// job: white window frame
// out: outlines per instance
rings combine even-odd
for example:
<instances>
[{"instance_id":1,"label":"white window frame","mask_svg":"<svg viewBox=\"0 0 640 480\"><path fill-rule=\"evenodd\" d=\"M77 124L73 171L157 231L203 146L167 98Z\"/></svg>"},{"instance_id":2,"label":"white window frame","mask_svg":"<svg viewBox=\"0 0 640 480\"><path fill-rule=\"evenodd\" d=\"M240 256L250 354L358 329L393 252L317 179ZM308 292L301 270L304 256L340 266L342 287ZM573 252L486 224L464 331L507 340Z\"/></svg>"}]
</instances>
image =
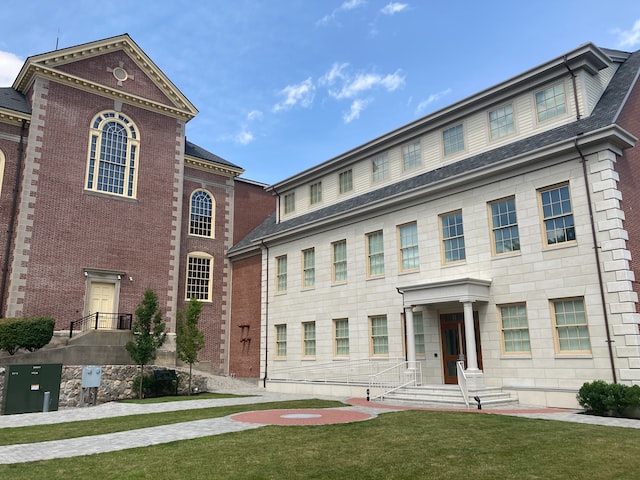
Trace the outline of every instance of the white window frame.
<instances>
[{"instance_id":1,"label":"white window frame","mask_svg":"<svg viewBox=\"0 0 640 480\"><path fill-rule=\"evenodd\" d=\"M347 243L346 238L332 243L331 245L332 263L332 281L334 284L345 283L347 282L348 275L347 252ZM344 245L343 250L344 256L338 256L338 247L340 247ZM344 275L344 278L338 278L339 275Z\"/></svg>"},{"instance_id":2,"label":"white window frame","mask_svg":"<svg viewBox=\"0 0 640 480\"><path fill-rule=\"evenodd\" d=\"M189 300L194 297L202 302L213 302L213 297L212 287L213 285L213 277L214 257L206 252L192 252L187 255L185 283L185 300Z\"/></svg>"},{"instance_id":3,"label":"white window frame","mask_svg":"<svg viewBox=\"0 0 640 480\"><path fill-rule=\"evenodd\" d=\"M288 260L287 259L287 255L282 255L275 258L276 269L275 267L276 274L275 285L275 289L277 293L285 293L287 290L287 267Z\"/></svg>"},{"instance_id":4,"label":"white window frame","mask_svg":"<svg viewBox=\"0 0 640 480\"><path fill-rule=\"evenodd\" d=\"M488 216L490 223L490 227L492 238L492 250L494 255L499 255L510 254L520 252L520 242L515 201L515 196L511 196L492 201L488 203ZM510 203L510 202L512 202L512 209Z\"/></svg>"},{"instance_id":5,"label":"white window frame","mask_svg":"<svg viewBox=\"0 0 640 480\"><path fill-rule=\"evenodd\" d=\"M502 354L507 355L531 355L531 342L527 314L525 303L515 303L511 304L497 305L500 329ZM518 344L523 345L527 344L528 348L520 349L515 348Z\"/></svg>"},{"instance_id":6,"label":"white window frame","mask_svg":"<svg viewBox=\"0 0 640 480\"><path fill-rule=\"evenodd\" d=\"M334 357L347 357L350 355L349 336L349 322L348 318L342 318L338 319L334 319L333 322L334 344ZM346 325L346 333L345 330L345 323Z\"/></svg>"},{"instance_id":7,"label":"white window frame","mask_svg":"<svg viewBox=\"0 0 640 480\"><path fill-rule=\"evenodd\" d=\"M384 237L383 230L378 230L376 231L367 233L366 236L367 267L367 277L381 277L385 275L384 254ZM371 250L374 246L371 241L374 236L377 237L379 234L381 245L380 250ZM378 269L372 268L373 267L378 267Z\"/></svg>"},{"instance_id":8,"label":"white window frame","mask_svg":"<svg viewBox=\"0 0 640 480\"><path fill-rule=\"evenodd\" d=\"M204 189L198 189L193 191L190 198L189 227L189 235L210 238L215 238L215 199L211 193ZM209 198L208 212L206 211L207 205L200 201L194 208L194 204L197 196L205 196Z\"/></svg>"},{"instance_id":9,"label":"white window frame","mask_svg":"<svg viewBox=\"0 0 640 480\"><path fill-rule=\"evenodd\" d=\"M573 298L553 299L550 301L551 313L554 331L555 349L557 354L592 354L590 335L585 304L583 297L575 297ZM577 343L583 348L567 348L567 346L575 345ZM581 308L575 308L579 302ZM561 324L558 319L562 319Z\"/></svg>"},{"instance_id":10,"label":"white window frame","mask_svg":"<svg viewBox=\"0 0 640 480\"><path fill-rule=\"evenodd\" d=\"M316 321L310 321L308 322L302 322L302 354L303 358L315 358L317 345L316 340Z\"/></svg>"},{"instance_id":11,"label":"white window frame","mask_svg":"<svg viewBox=\"0 0 640 480\"><path fill-rule=\"evenodd\" d=\"M312 246L312 248L306 249L301 252L302 264L302 284L303 288L311 288L315 287L315 250Z\"/></svg>"},{"instance_id":12,"label":"white window frame","mask_svg":"<svg viewBox=\"0 0 640 480\"><path fill-rule=\"evenodd\" d=\"M534 93L534 102L536 110L536 117L538 122L542 123L557 117L566 115L568 111L567 99L565 86L563 82L560 82L538 91ZM558 98L562 98L562 103L558 102Z\"/></svg>"},{"instance_id":13,"label":"white window frame","mask_svg":"<svg viewBox=\"0 0 640 480\"><path fill-rule=\"evenodd\" d=\"M417 222L415 221L400 225L397 226L398 249L398 254L399 268L401 272L415 271L419 269L420 265L419 248ZM410 227L413 231L409 232Z\"/></svg>"}]
</instances>

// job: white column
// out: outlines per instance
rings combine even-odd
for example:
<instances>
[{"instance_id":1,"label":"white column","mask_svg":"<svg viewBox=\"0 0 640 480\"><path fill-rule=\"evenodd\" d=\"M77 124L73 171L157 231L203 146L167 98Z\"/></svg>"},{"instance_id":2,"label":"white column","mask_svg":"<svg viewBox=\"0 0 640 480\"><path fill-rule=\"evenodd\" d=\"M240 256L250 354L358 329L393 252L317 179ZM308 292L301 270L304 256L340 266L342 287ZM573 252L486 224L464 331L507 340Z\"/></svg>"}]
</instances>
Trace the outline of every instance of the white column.
<instances>
[{"instance_id":1,"label":"white column","mask_svg":"<svg viewBox=\"0 0 640 480\"><path fill-rule=\"evenodd\" d=\"M467 372L479 372L476 348L476 342L474 321L473 314L473 303L470 301L463 301L464 313L464 320L466 344Z\"/></svg>"},{"instance_id":2,"label":"white column","mask_svg":"<svg viewBox=\"0 0 640 480\"><path fill-rule=\"evenodd\" d=\"M413 320L413 314L412 307L405 307L404 311L405 315L405 327L406 335L407 355L407 359L409 363L409 369L415 369L416 356L415 351L415 338Z\"/></svg>"}]
</instances>

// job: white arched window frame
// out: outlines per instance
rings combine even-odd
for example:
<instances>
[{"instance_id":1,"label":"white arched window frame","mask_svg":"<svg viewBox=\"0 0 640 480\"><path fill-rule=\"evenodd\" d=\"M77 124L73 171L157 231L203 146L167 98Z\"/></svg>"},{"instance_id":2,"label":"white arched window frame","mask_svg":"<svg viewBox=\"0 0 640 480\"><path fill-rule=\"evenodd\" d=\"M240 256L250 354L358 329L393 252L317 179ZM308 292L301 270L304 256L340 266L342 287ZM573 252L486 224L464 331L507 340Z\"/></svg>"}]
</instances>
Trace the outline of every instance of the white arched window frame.
<instances>
[{"instance_id":1,"label":"white arched window frame","mask_svg":"<svg viewBox=\"0 0 640 480\"><path fill-rule=\"evenodd\" d=\"M104 111L95 116L91 124L89 144L89 150L85 186L86 190L130 198L136 198L139 149L139 135L136 125L127 117L120 112L112 111Z\"/></svg>"},{"instance_id":2,"label":"white arched window frame","mask_svg":"<svg viewBox=\"0 0 640 480\"><path fill-rule=\"evenodd\" d=\"M188 300L195 298L203 302L212 302L213 268L214 260L213 256L204 252L190 252L187 257L186 273L185 292L185 299Z\"/></svg>"},{"instance_id":3,"label":"white arched window frame","mask_svg":"<svg viewBox=\"0 0 640 480\"><path fill-rule=\"evenodd\" d=\"M5 158L4 154L2 150L0 150L0 193L2 192L2 188L4 176L5 164Z\"/></svg>"},{"instance_id":4,"label":"white arched window frame","mask_svg":"<svg viewBox=\"0 0 640 480\"><path fill-rule=\"evenodd\" d=\"M205 190L201 189L192 192L190 203L189 228L189 235L211 238L215 237L215 200L212 194Z\"/></svg>"}]
</instances>

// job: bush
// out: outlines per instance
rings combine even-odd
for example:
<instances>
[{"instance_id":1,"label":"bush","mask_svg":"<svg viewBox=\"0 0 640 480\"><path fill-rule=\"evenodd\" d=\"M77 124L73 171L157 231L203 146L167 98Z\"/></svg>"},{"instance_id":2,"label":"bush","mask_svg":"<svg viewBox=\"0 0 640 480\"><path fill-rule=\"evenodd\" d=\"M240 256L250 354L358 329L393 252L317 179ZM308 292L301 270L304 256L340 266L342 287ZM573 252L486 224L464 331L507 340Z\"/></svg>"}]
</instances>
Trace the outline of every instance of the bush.
<instances>
[{"instance_id":1,"label":"bush","mask_svg":"<svg viewBox=\"0 0 640 480\"><path fill-rule=\"evenodd\" d=\"M597 415L610 415L623 416L626 409L640 406L640 386L637 385L631 386L620 384L610 384L601 380L597 380L590 383L585 383L580 389L577 396L578 403L590 413Z\"/></svg>"},{"instance_id":2,"label":"bush","mask_svg":"<svg viewBox=\"0 0 640 480\"><path fill-rule=\"evenodd\" d=\"M12 355L21 348L27 349L32 352L41 348L48 344L53 336L55 320L49 317L30 317L26 318L9 318L0 320L0 350L4 350Z\"/></svg>"},{"instance_id":3,"label":"bush","mask_svg":"<svg viewBox=\"0 0 640 480\"><path fill-rule=\"evenodd\" d=\"M148 397L152 396L155 389L155 377L152 375L143 375L142 378L142 387L143 397ZM137 393L140 391L140 382L141 376L139 375L133 380L132 390Z\"/></svg>"}]
</instances>

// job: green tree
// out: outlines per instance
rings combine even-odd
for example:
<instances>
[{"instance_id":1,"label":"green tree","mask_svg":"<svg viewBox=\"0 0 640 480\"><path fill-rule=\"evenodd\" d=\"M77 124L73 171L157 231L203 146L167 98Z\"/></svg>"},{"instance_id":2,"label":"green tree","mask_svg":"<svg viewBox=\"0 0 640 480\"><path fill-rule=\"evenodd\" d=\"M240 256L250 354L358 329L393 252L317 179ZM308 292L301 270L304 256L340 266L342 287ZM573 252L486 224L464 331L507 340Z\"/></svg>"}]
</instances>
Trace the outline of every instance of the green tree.
<instances>
[{"instance_id":1,"label":"green tree","mask_svg":"<svg viewBox=\"0 0 640 480\"><path fill-rule=\"evenodd\" d=\"M198 329L198 324L200 317L202 307L202 303L195 298L192 298L187 306L186 311L180 311L178 314L176 338L176 350L177 356L180 360L189 364L189 371L188 394L191 395L192 373L192 366L197 360L198 353L204 346L204 333Z\"/></svg>"},{"instance_id":2,"label":"green tree","mask_svg":"<svg viewBox=\"0 0 640 480\"><path fill-rule=\"evenodd\" d=\"M133 334L133 340L126 343L126 348L132 359L140 368L140 377L144 378L144 366L148 364L156 358L157 350L162 346L166 339L165 325L159 308L157 295L149 289L145 291L143 298L135 312L136 318L132 328ZM139 398L143 397L143 382L139 381Z\"/></svg>"}]
</instances>

